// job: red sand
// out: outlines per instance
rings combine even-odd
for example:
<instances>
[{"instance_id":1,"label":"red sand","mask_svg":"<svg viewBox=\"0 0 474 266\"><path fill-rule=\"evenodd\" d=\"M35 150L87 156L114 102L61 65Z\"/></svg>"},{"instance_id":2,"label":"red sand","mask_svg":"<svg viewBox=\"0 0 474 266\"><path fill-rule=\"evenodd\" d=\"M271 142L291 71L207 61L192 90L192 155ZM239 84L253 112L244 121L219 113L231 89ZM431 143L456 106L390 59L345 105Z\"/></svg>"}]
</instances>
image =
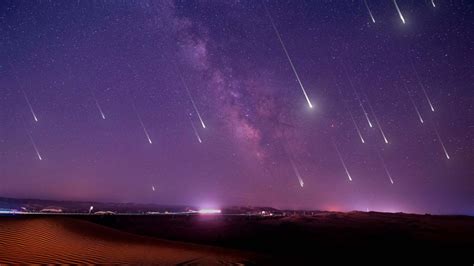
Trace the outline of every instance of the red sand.
<instances>
[{"instance_id":1,"label":"red sand","mask_svg":"<svg viewBox=\"0 0 474 266\"><path fill-rule=\"evenodd\" d=\"M32 218L24 218L4 219L0 220L0 263L26 264L33 263L43 264L47 263L96 264L100 263L115 264L135 264L139 263L168 265L175 264L225 264L250 263L255 262L256 256L250 253L223 249L200 245L188 244L157 239L130 234L89 222L65 217L44 217Z\"/></svg>"}]
</instances>

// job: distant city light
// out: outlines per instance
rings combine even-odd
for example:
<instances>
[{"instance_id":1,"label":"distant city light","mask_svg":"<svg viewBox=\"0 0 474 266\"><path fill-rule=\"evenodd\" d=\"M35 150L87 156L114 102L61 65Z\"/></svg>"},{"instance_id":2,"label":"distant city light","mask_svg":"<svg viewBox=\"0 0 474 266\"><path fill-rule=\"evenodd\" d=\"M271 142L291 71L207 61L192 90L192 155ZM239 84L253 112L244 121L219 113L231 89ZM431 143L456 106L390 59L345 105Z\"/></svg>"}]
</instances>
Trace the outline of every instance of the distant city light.
<instances>
[{"instance_id":1,"label":"distant city light","mask_svg":"<svg viewBox=\"0 0 474 266\"><path fill-rule=\"evenodd\" d=\"M221 210L217 209L201 209L197 212L200 214L220 214L221 212Z\"/></svg>"}]
</instances>

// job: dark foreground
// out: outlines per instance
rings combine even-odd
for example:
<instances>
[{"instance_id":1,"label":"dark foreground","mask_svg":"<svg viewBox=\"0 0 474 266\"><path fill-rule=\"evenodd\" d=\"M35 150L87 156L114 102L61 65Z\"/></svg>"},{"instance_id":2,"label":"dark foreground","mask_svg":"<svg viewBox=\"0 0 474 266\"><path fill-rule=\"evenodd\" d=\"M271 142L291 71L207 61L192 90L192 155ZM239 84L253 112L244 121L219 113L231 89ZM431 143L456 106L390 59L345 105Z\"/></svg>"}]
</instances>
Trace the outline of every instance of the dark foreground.
<instances>
[{"instance_id":1,"label":"dark foreground","mask_svg":"<svg viewBox=\"0 0 474 266\"><path fill-rule=\"evenodd\" d=\"M36 215L0 217L0 262L21 263L46 262L73 263L147 263L170 264L199 264L203 265L216 264L281 264L311 262L322 259L341 260L363 259L367 262L371 259L384 254L391 259L400 260L414 255L421 259L433 260L439 258L465 260L472 265L474 250L474 218L463 216L441 216L353 212L349 213L334 213L323 212L310 216L261 217L257 216L190 215L97 216L40 216Z\"/></svg>"}]
</instances>

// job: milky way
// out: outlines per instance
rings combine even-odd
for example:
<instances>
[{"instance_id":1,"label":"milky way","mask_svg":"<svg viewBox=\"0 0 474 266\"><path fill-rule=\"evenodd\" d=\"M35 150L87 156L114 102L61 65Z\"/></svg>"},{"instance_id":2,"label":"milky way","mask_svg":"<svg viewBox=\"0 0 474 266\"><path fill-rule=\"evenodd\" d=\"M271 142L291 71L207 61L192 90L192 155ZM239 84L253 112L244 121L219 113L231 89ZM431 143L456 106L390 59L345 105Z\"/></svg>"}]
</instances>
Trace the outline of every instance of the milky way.
<instances>
[{"instance_id":1,"label":"milky way","mask_svg":"<svg viewBox=\"0 0 474 266\"><path fill-rule=\"evenodd\" d=\"M0 196L193 205L204 209L231 205L252 205L291 208L346 210L366 210L473 214L472 198L474 194L473 161L473 70L474 10L468 1L269 1L7 1L0 3L0 104L0 174L2 181Z\"/></svg>"}]
</instances>

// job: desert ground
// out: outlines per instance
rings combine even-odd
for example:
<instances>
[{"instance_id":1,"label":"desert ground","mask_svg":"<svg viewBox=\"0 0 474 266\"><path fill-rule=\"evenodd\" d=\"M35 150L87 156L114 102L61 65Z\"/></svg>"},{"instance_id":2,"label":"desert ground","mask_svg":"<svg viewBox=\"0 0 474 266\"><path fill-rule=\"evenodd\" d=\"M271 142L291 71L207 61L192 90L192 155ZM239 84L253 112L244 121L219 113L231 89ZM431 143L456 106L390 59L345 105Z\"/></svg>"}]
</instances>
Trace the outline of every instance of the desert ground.
<instances>
[{"instance_id":1,"label":"desert ground","mask_svg":"<svg viewBox=\"0 0 474 266\"><path fill-rule=\"evenodd\" d=\"M311 261L327 259L338 260L362 260L367 261L378 256L399 260L405 257L414 256L422 259L453 258L470 261L474 253L474 217L464 216L441 216L394 213L360 212L341 213L329 212L311 213L271 217L238 215L74 215L67 216L53 215L20 215L0 217L0 263L94 263L185 265L247 265L304 264Z\"/></svg>"},{"instance_id":2,"label":"desert ground","mask_svg":"<svg viewBox=\"0 0 474 266\"><path fill-rule=\"evenodd\" d=\"M0 263L17 264L48 264L52 263L67 264L142 264L183 265L194 264L207 265L252 264L260 261L256 256L248 252L235 251L202 245L188 244L156 239L123 232L83 220L65 217L11 217L0 220Z\"/></svg>"}]
</instances>

